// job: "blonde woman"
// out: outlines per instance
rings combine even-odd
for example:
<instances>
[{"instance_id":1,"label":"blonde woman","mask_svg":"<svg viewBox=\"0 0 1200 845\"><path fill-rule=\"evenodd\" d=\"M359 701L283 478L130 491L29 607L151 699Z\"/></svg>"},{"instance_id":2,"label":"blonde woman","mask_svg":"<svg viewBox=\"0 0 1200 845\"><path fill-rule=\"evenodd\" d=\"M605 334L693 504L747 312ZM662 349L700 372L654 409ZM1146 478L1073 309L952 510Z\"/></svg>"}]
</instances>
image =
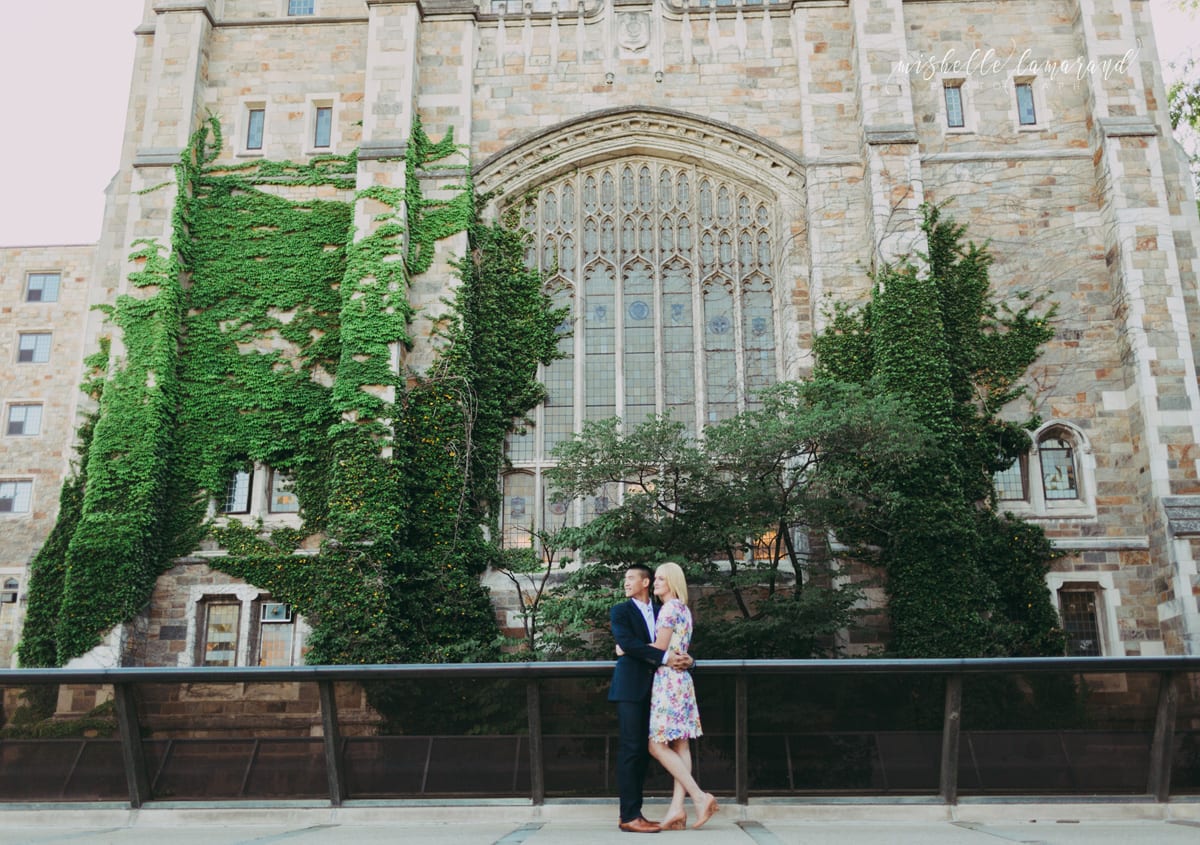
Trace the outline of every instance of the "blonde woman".
<instances>
[{"instance_id":1,"label":"blonde woman","mask_svg":"<svg viewBox=\"0 0 1200 845\"><path fill-rule=\"evenodd\" d=\"M691 796L698 818L693 829L701 828L719 809L715 796L702 790L692 775L689 739L702 735L693 681L688 671L660 665L653 680L649 729L649 752L674 777L674 792L668 812L660 824L663 830L683 829L686 825L685 796ZM669 561L656 568L652 593L663 604L656 621L654 646L665 651L686 653L692 636L693 624L687 601L687 584L681 566Z\"/></svg>"}]
</instances>

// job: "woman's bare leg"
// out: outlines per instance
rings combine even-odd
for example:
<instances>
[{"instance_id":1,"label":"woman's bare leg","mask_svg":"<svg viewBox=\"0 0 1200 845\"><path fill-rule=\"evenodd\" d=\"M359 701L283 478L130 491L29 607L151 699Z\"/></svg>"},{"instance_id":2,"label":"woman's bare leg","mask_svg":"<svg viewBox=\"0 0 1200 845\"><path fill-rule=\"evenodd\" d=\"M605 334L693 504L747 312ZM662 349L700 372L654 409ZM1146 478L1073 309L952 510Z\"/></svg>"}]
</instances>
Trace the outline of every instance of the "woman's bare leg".
<instances>
[{"instance_id":1,"label":"woman's bare leg","mask_svg":"<svg viewBox=\"0 0 1200 845\"><path fill-rule=\"evenodd\" d=\"M672 818L684 815L684 804L687 793L683 784L677 778L673 783L673 794L667 818ZM676 752L686 769L690 772L692 768L690 753L690 743L686 738L669 743Z\"/></svg>"},{"instance_id":2,"label":"woman's bare leg","mask_svg":"<svg viewBox=\"0 0 1200 845\"><path fill-rule=\"evenodd\" d=\"M686 746L687 740L677 740L670 743L650 742L649 747L650 752L675 780L676 794L681 790L690 795L698 810L705 806L707 797L693 777L690 768L690 752L685 749L687 756L687 764L675 748L680 742ZM678 797L682 804L682 796Z\"/></svg>"}]
</instances>

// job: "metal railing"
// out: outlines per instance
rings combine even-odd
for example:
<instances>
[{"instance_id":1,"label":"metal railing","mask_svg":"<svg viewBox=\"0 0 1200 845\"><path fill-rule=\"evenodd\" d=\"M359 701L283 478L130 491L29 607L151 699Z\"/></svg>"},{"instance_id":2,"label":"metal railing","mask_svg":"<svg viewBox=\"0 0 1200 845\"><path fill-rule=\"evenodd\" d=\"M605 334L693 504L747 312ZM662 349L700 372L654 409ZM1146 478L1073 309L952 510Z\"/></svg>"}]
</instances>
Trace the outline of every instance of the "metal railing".
<instances>
[{"instance_id":1,"label":"metal railing","mask_svg":"<svg viewBox=\"0 0 1200 845\"><path fill-rule=\"evenodd\" d=\"M776 787L790 794L826 794L821 790L792 787L796 746L815 737L837 749L871 749L864 766L880 773L887 792L889 775L883 760L881 735L924 744L939 742L935 786L928 798L957 804L964 779L982 783L976 746L988 739L1059 747L1053 758L1074 769L1054 781L1077 783L1080 774L1067 749L1068 741L1085 744L1099 736L1116 739L1108 747L1132 746L1146 777L1130 793L1161 802L1172 796L1173 770L1187 772L1185 793L1200 783L1200 731L1200 657L1141 658L1051 658L955 660L851 660L700 661L694 672L698 686L718 685L732 701L723 726L699 744L732 739L731 784L724 790L744 805L752 794L770 794ZM325 785L320 798L337 807L353 797L348 787L347 749L363 738L343 736L335 685L410 682L430 684L470 681L486 685L501 682L524 687L523 724L504 738L514 740L505 753L520 756L512 761L511 780L484 794L526 797L535 805L547 800L547 756L543 691L552 682L601 681L611 674L611 662L576 662L243 668L123 668L103 670L32 669L0 671L0 692L50 685L111 686L118 745L130 804L135 808L162 797L155 785L172 754L171 742L156 750L145 714L139 712L138 691L147 686L269 684L317 685L313 731L319 722L320 738L305 739L324 765ZM762 728L751 722L751 712L770 713L780 702L759 700L783 678L797 691L843 682L857 684L884 677L905 683L923 683L941 697L940 731L911 727L898 731L867 725L855 731ZM1027 719L1019 726L964 733L964 685L1004 678L1013 689L1038 676L1060 676L1087 687L1083 679L1139 679L1138 687L1110 697L1104 709L1104 727L1077 740L1069 730L1036 721L1056 715L1052 711ZM755 786L753 745L786 758L787 787ZM27 759L38 759L38 744L64 740L0 739L0 755L20 741ZM404 737L426 740L422 790L428 777L433 741L449 737ZM925 694L922 716L930 723L937 721L936 699ZM598 738L607 774L613 731ZM248 780L261 746L257 738L242 780ZM1031 786L1030 793L1053 794L1057 788ZM880 702L880 712L903 705ZM15 800L0 787L0 802ZM156 755L158 774L152 773L150 757ZM1133 731L1114 729L1112 725L1135 725ZM559 744L565 734L560 728L552 740ZM1005 702L993 702L1002 716ZM752 701L751 686L761 691Z\"/></svg>"}]
</instances>

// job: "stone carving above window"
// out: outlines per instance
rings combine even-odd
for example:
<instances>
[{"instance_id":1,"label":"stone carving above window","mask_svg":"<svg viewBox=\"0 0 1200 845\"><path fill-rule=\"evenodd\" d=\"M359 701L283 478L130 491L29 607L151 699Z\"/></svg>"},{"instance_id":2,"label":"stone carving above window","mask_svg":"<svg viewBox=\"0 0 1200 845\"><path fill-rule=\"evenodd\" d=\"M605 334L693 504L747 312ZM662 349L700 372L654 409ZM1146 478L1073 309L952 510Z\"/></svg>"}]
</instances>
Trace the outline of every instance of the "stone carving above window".
<instances>
[{"instance_id":1,"label":"stone carving above window","mask_svg":"<svg viewBox=\"0 0 1200 845\"><path fill-rule=\"evenodd\" d=\"M546 179L575 168L580 160L594 157L599 149L618 156L625 150L653 149L664 157L696 159L697 155L748 181L762 183L779 193L799 194L804 191L805 179L802 162L794 153L733 126L666 109L621 109L594 113L533 135L478 166L475 183L479 193L524 194Z\"/></svg>"}]
</instances>

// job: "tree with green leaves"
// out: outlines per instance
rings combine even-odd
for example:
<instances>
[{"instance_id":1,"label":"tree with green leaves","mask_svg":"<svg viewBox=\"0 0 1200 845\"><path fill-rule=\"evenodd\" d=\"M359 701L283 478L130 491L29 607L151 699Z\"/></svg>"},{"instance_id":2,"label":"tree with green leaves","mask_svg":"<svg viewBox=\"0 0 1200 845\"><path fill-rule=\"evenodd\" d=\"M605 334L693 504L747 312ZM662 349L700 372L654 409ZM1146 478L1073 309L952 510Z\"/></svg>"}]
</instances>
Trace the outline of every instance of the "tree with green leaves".
<instances>
[{"instance_id":1,"label":"tree with green leaves","mask_svg":"<svg viewBox=\"0 0 1200 845\"><path fill-rule=\"evenodd\" d=\"M885 267L877 273L870 301L859 309L836 308L829 329L815 341L818 376L869 384L886 393L907 397L935 439L937 449L890 478L896 489L888 509L835 525L839 535L875 549L874 559L886 571L893 653L905 657L947 657L1060 654L1064 644L1043 578L1054 555L1042 530L996 512L993 477L1029 447L1025 430L1037 420L1009 421L999 414L1026 393L1021 379L1053 332L1049 325L1054 309L1027 295L1015 295L1012 305L992 299L987 269L993 261L986 247L964 242L966 228L943 216L937 207L925 206L923 226L929 249L918 261Z\"/></svg>"},{"instance_id":2,"label":"tree with green leaves","mask_svg":"<svg viewBox=\"0 0 1200 845\"><path fill-rule=\"evenodd\" d=\"M1193 52L1179 65L1172 62L1169 66L1176 78L1167 84L1168 104L1168 113L1174 135L1188 156L1193 183L1196 193L1200 197L1200 63ZM1176 0L1175 5L1194 19L1200 12L1200 0ZM1196 204L1200 211L1200 198Z\"/></svg>"},{"instance_id":3,"label":"tree with green leaves","mask_svg":"<svg viewBox=\"0 0 1200 845\"><path fill-rule=\"evenodd\" d=\"M579 632L601 627L621 571L632 562L681 561L693 582L708 587L710 613L697 631L697 646L705 655L748 658L805 657L831 653L834 633L848 625L858 590L834 584L823 533L808 530L854 515L888 511L889 477L924 455L930 439L905 401L873 392L869 387L825 382L780 384L761 395L761 406L709 427L696 439L682 423L658 416L626 431L617 418L587 424L580 435L557 448L558 465L549 474L560 498L592 497L617 484L625 484L624 499L583 526L559 531L557 543L580 548L588 563L547 604L547 642L565 650L586 648Z\"/></svg>"}]
</instances>

